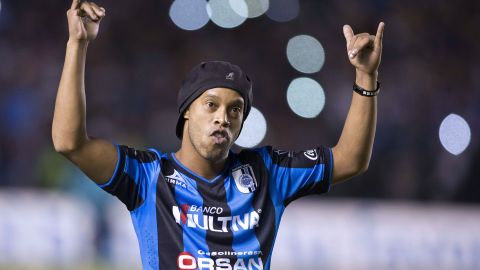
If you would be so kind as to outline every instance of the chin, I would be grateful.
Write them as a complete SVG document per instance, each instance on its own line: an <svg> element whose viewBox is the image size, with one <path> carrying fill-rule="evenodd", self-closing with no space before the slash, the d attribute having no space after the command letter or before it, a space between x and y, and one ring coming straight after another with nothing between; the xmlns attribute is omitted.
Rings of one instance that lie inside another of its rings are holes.
<svg viewBox="0 0 480 270"><path fill-rule="evenodd" d="M215 146L214 144L214 146L204 152L202 156L206 159L212 161L217 161L222 159L228 156L228 152L230 148L230 146L220 147L222 146Z"/></svg>

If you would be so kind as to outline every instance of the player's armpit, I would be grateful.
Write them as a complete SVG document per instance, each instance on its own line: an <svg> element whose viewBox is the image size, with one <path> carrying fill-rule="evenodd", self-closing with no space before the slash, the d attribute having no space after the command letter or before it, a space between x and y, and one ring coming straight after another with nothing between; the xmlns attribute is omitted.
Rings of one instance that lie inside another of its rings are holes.
<svg viewBox="0 0 480 270"><path fill-rule="evenodd" d="M109 181L109 179L113 176L118 158L117 147L111 142L103 139L95 138L90 138L78 148L72 151L66 152L60 152L82 170L86 175L96 183L101 185Z"/></svg>

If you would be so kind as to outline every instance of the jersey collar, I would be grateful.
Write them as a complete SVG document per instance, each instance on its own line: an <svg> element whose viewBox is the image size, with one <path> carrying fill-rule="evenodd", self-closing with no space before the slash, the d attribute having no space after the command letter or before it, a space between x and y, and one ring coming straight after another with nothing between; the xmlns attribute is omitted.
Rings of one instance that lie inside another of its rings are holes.
<svg viewBox="0 0 480 270"><path fill-rule="evenodd" d="M230 150L224 167L220 173L215 177L212 179L208 179L204 177L199 175L192 171L184 165L176 158L174 152L169 152L168 157L172 162L175 168L190 178L195 180L198 181L198 180L211 184L217 183L216 182L224 179L228 176L229 172L229 168L231 167L233 160L233 152Z"/></svg>

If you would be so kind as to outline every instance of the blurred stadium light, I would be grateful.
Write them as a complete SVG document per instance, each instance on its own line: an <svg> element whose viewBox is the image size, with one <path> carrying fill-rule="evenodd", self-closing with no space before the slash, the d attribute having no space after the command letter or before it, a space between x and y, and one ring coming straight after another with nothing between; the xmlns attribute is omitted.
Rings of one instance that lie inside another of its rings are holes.
<svg viewBox="0 0 480 270"><path fill-rule="evenodd" d="M217 25L223 28L234 28L242 24L247 18L247 17L239 15L238 13L234 11L229 1L221 0L210 0L207 5L207 11L209 15L211 20ZM248 12L248 8L244 0L239 0L235 2L235 6L237 10L242 10L241 14L245 14Z"/></svg>
<svg viewBox="0 0 480 270"><path fill-rule="evenodd" d="M288 87L287 94L287 101L289 106L294 113L302 117L307 118L313 118L317 116L323 110L325 103L325 94L323 88L315 80L305 77L301 77L293 80Z"/></svg>
<svg viewBox="0 0 480 270"><path fill-rule="evenodd" d="M229 2L233 10L239 15L243 17L254 18L258 17L262 15L268 10L269 6L269 0L229 0ZM244 8L244 4L242 2L246 3L247 9Z"/></svg>
<svg viewBox="0 0 480 270"><path fill-rule="evenodd" d="M247 118L244 123L241 133L235 143L236 144L242 147L248 148L249 147L253 147L259 144L264 138L267 131L267 124L265 118L261 112L256 108L252 107L250 112Z"/></svg>
<svg viewBox="0 0 480 270"><path fill-rule="evenodd" d="M470 128L466 120L460 116L455 114L449 114L442 122L439 129L439 136L442 146L449 152L454 155L458 155L462 153L468 146L470 144L471 134Z"/></svg>
<svg viewBox="0 0 480 270"><path fill-rule="evenodd" d="M180 28L186 30L197 30L201 28L207 24L210 18L207 12L207 2L204 0L175 0L171 5L169 13L171 20Z"/></svg>
<svg viewBox="0 0 480 270"><path fill-rule="evenodd" d="M300 35L293 37L288 41L286 53L287 53L287 58L290 64L297 70L304 73L314 73L320 71L325 61L325 53L323 48L321 44L318 40L311 36L307 35Z"/></svg>

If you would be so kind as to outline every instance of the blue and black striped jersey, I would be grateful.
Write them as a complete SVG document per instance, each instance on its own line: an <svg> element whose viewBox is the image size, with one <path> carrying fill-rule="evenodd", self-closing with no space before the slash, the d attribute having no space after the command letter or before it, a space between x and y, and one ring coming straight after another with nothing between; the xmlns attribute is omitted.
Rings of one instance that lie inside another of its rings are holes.
<svg viewBox="0 0 480 270"><path fill-rule="evenodd" d="M162 153L154 149L142 151L118 145L118 160L114 174L111 179L100 187L120 199L126 206L130 212L138 240L144 269L219 269L244 270L269 269L274 242L283 211L288 204L299 197L310 194L320 194L328 191L332 177L333 161L331 148L321 147L305 151L288 151L276 150L269 146L252 149L245 149L238 153L229 152L228 160L223 171L213 179L206 179L192 172L178 161L173 153Z"/></svg>

